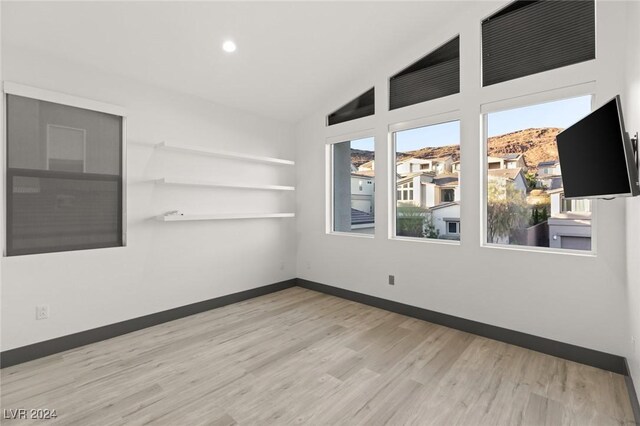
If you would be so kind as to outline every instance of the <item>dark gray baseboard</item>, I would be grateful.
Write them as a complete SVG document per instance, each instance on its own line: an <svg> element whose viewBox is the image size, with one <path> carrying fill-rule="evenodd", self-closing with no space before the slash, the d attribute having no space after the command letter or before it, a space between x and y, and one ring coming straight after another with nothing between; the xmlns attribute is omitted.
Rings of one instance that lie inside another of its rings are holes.
<svg viewBox="0 0 640 426"><path fill-rule="evenodd" d="M143 316L120 322L68 335L5 351L0 354L0 368L4 368L68 350L115 337L135 331L213 309L264 295L296 286L296 279L288 280L191 304Z"/></svg>
<svg viewBox="0 0 640 426"><path fill-rule="evenodd" d="M533 335L429 310L365 294L302 279L298 279L298 286L339 297L386 310L484 337L518 346L546 354L628 376L626 361L624 357L561 342Z"/></svg>
<svg viewBox="0 0 640 426"><path fill-rule="evenodd" d="M625 365L628 374L625 377L625 382L629 396L635 420L636 425L640 425L640 404L638 398L631 375L630 376L630 371L627 360L625 358Z"/></svg>

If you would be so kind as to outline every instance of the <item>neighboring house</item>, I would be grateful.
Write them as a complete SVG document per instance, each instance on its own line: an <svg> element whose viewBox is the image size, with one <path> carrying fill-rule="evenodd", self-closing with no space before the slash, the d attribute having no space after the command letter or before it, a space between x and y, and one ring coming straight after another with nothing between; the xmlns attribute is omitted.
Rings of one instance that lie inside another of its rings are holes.
<svg viewBox="0 0 640 426"><path fill-rule="evenodd" d="M538 175L561 175L561 170L559 161L555 160L550 161L540 162L537 167L537 171Z"/></svg>
<svg viewBox="0 0 640 426"><path fill-rule="evenodd" d="M488 170L488 177L489 181L496 181L504 183L509 182L513 182L516 188L526 194L527 188L526 179L525 179L522 168L517 168L515 169L492 169Z"/></svg>
<svg viewBox="0 0 640 426"><path fill-rule="evenodd" d="M438 174L433 180L431 185L427 183L426 191L428 200L432 190L433 192L433 204L426 206L431 207L441 203L456 202L460 201L459 177L457 173Z"/></svg>
<svg viewBox="0 0 640 426"><path fill-rule="evenodd" d="M564 188L558 188L558 189L547 191L549 195L551 204L550 211L551 216L567 212L582 213L587 213L591 212L591 200L587 199L579 199L577 200L564 198Z"/></svg>
<svg viewBox="0 0 640 426"><path fill-rule="evenodd" d="M400 202L422 207L428 207L426 199L426 190L425 185L433 182L435 175L433 172L428 172L417 172L405 174L404 176L400 175L396 181L397 201Z"/></svg>
<svg viewBox="0 0 640 426"><path fill-rule="evenodd" d="M461 165L460 161L456 161L452 163L452 172L457 173L459 173L461 170L460 163Z"/></svg>
<svg viewBox="0 0 640 426"><path fill-rule="evenodd" d="M591 200L568 200L564 198L563 188L559 188L548 191L550 197L551 209L550 216L548 220L549 232L549 247L582 250L591 250Z"/></svg>
<svg viewBox="0 0 640 426"><path fill-rule="evenodd" d="M539 174L539 172L536 176L536 188L542 189L553 190L563 187L562 176L553 174L549 175L550 174Z"/></svg>
<svg viewBox="0 0 640 426"><path fill-rule="evenodd" d="M369 173L358 172L356 173L351 173L351 208L359 211L373 215L374 213L374 203L375 181L375 177L373 176L373 172Z"/></svg>
<svg viewBox="0 0 640 426"><path fill-rule="evenodd" d="M488 156L488 170L507 169L526 169L526 164L524 160L524 156L521 154L507 154L503 156Z"/></svg>
<svg viewBox="0 0 640 426"><path fill-rule="evenodd" d="M396 168L396 172L401 175L405 175L410 173L414 173L422 171L433 172L437 174L443 173L451 171L451 167L453 163L453 158L449 155L449 157L424 159L416 158L408 158L397 163Z"/></svg>
<svg viewBox="0 0 640 426"><path fill-rule="evenodd" d="M454 173L450 173L435 175L431 172L419 172L409 174L397 180L397 201L400 203L410 204L424 208L430 208L442 203L460 201L459 181L458 175Z"/></svg>
<svg viewBox="0 0 640 426"><path fill-rule="evenodd" d="M504 168L509 169L514 169L519 168L526 169L527 167L524 158L523 154L507 154L499 158L503 158Z"/></svg>
<svg viewBox="0 0 640 426"><path fill-rule="evenodd" d="M460 206L459 202L446 202L430 208L429 211L432 216L432 222L439 235L439 238L445 239L458 240L460 239Z"/></svg>
<svg viewBox="0 0 640 426"><path fill-rule="evenodd" d="M536 188L551 190L557 189L563 187L562 181L560 163L556 160L552 160L538 163L536 177Z"/></svg>
<svg viewBox="0 0 640 426"><path fill-rule="evenodd" d="M397 173L403 176L412 173L420 172L428 163L428 161L426 160L415 158L408 158L401 161L397 162L396 167L396 173Z"/></svg>
<svg viewBox="0 0 640 426"><path fill-rule="evenodd" d="M364 171L371 171L375 170L375 160L371 160L371 161L361 164L356 170L361 172Z"/></svg>
<svg viewBox="0 0 640 426"><path fill-rule="evenodd" d="M355 229L372 228L374 227L374 215L369 213L364 212L357 209L351 208L351 230Z"/></svg>

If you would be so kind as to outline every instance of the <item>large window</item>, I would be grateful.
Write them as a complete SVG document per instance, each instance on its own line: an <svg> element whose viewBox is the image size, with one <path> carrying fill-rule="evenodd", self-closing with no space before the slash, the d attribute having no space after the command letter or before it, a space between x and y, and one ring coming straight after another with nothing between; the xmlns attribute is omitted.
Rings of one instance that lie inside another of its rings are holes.
<svg viewBox="0 0 640 426"><path fill-rule="evenodd" d="M425 239L460 240L460 125L459 120L394 132L395 174L395 236Z"/></svg>
<svg viewBox="0 0 640 426"><path fill-rule="evenodd" d="M375 172L374 141L373 137L336 143L331 146L332 182L332 231L363 234L373 234L375 230Z"/></svg>
<svg viewBox="0 0 640 426"><path fill-rule="evenodd" d="M122 158L123 136L123 120L120 116L9 94L7 98L7 147L6 252L8 256L84 249L121 246L123 242L123 169Z"/></svg>
<svg viewBox="0 0 640 426"><path fill-rule="evenodd" d="M591 202L587 200L564 200L561 169L555 140L556 134L591 112L591 95L491 113L486 116L487 135L486 148L487 155L486 174L486 243L496 244L588 250L592 249L591 238ZM606 169L606 164L584 164L596 173Z"/></svg>

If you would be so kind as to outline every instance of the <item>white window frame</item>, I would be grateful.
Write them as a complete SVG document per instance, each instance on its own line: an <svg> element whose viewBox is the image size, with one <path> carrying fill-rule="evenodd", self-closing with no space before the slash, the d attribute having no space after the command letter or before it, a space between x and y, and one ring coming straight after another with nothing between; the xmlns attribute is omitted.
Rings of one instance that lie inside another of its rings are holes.
<svg viewBox="0 0 640 426"><path fill-rule="evenodd" d="M375 129L366 129L347 133L342 135L334 136L326 138L325 149L325 204L326 208L325 213L325 234L330 235L345 236L359 238L367 238L371 239L375 238L375 234L369 234L350 232L334 231L334 199L333 195L334 187L334 176L333 149L334 145L339 143L350 142L356 140L368 138L373 138L374 142L374 160L375 158ZM374 230L375 232L376 223L374 219ZM375 194L373 202L375 203Z"/></svg>
<svg viewBox="0 0 640 426"><path fill-rule="evenodd" d="M118 116L122 118L122 151L121 155L122 169L122 198L121 202L122 210L122 245L115 247L83 249L79 251L94 250L115 249L127 247L127 157L127 117L126 110L119 106L67 94L34 87L8 81L3 81L2 88L2 111L3 129L6 130L7 120L5 109L8 95L13 95L99 112ZM2 239L3 257L7 258L7 252L6 221L7 192L5 182L8 167L6 155L7 149L7 132L4 130L2 137L2 154L0 155L3 171L1 188L3 205L2 214ZM77 251L51 252L30 254L29 256L45 256L66 254L71 255ZM86 166L86 147L85 149L85 168ZM47 153L47 164L48 162L48 151Z"/></svg>
<svg viewBox="0 0 640 426"><path fill-rule="evenodd" d="M488 135L487 130L488 114L574 98L585 96L591 96L591 109L594 109L597 91L595 81L588 82L546 91L527 94L507 99L489 102L480 105L480 116L482 127L480 170L480 227L480 247L482 248L558 254L593 257L597 256L597 202L592 202L591 231L591 250L589 251L517 245L511 245L492 243L487 242L487 198L488 172L487 158L488 154L487 143Z"/></svg>
<svg viewBox="0 0 640 426"><path fill-rule="evenodd" d="M396 231L397 190L396 185L397 163L395 159L396 149L396 132L409 130L457 121L460 123L460 137L462 137L462 119L460 110L454 110L446 112L440 113L416 119L396 123L388 125L388 131L389 139L387 157L389 160L389 172L388 210L388 240L420 242L429 244L462 245L462 236L460 233L460 240L453 240L397 236ZM460 141L460 161L462 162L463 155L462 150L462 141ZM462 189L462 177L459 175L459 185ZM462 218L462 203L460 203L461 216Z"/></svg>

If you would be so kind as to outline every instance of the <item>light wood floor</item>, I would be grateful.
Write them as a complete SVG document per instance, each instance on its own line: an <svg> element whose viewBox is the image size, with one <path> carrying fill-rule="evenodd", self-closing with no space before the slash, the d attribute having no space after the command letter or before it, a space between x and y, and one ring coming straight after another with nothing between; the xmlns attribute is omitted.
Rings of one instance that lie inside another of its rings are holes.
<svg viewBox="0 0 640 426"><path fill-rule="evenodd" d="M74 425L131 424L189 425L194 424L229 425L295 424L326 425L348 424L485 425L533 425L556 424L587 425L634 424L623 377L612 373L296 287L290 289L193 316L2 370L2 408L45 408L57 410L57 420L34 423ZM5 419L2 424L19 424Z"/></svg>

